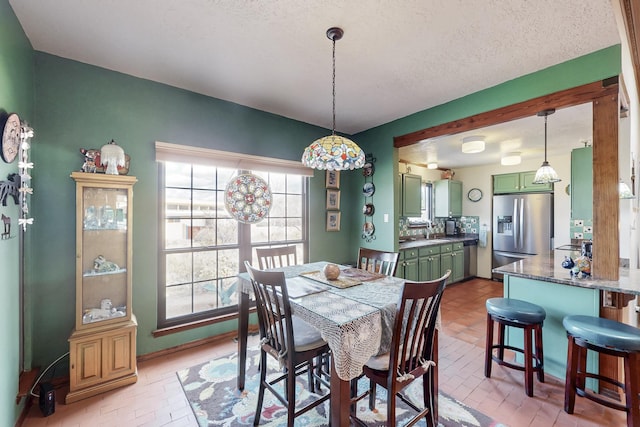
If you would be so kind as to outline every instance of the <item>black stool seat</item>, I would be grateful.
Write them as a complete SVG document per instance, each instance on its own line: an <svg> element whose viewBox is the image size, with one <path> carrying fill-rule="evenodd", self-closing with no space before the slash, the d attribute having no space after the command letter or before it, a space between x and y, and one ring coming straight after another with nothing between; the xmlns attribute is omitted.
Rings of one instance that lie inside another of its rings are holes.
<svg viewBox="0 0 640 427"><path fill-rule="evenodd" d="M574 410L576 394L608 407L627 412L627 427L640 426L640 400L638 396L640 389L640 329L613 320L591 316L577 315L571 315L563 318L563 325L567 331L568 343L568 354L565 389L565 403L564 408L567 413L572 414ZM613 378L586 371L588 350L621 358L624 362L624 383ZM614 399L608 399L603 395L587 390L585 384L588 377L599 381L611 384L623 390L625 397L625 405Z"/></svg>
<svg viewBox="0 0 640 427"><path fill-rule="evenodd" d="M487 317L486 349L485 354L485 377L491 377L492 360L500 365L525 372L525 391L528 396L533 396L533 373L537 372L538 380L544 383L542 328L546 315L544 308L526 301L509 298L491 298L486 301ZM505 344L504 339L506 326L524 329L524 348L519 348ZM522 365L504 360L504 350L509 350L523 354L525 363ZM498 344L493 343L494 323L498 323ZM532 335L536 343L532 345ZM493 351L497 350L496 356Z"/></svg>

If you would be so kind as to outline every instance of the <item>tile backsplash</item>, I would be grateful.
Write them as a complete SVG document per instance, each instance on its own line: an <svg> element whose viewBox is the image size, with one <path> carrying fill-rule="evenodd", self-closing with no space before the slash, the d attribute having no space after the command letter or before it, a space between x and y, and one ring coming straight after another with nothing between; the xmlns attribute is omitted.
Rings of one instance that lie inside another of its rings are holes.
<svg viewBox="0 0 640 427"><path fill-rule="evenodd" d="M593 240L593 223L592 219L570 219L570 238L573 240L580 239L587 240Z"/></svg>
<svg viewBox="0 0 640 427"><path fill-rule="evenodd" d="M399 233L400 237L425 236L428 230L426 226L414 226L410 227L409 221L407 218L401 217L399 221ZM456 222L462 233L473 234L479 234L479 216L464 216L456 219ZM446 218L436 218L432 223L430 233L435 234L445 234L445 222Z"/></svg>

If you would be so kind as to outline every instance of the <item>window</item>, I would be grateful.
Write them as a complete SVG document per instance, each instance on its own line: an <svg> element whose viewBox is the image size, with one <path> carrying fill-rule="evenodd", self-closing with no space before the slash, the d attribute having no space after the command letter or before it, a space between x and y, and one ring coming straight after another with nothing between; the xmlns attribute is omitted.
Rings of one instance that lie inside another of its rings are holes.
<svg viewBox="0 0 640 427"><path fill-rule="evenodd" d="M410 225L418 226L422 226L426 224L430 224L433 219L433 184L430 182L423 182L421 188L421 199L422 197L421 216L419 217L412 217L408 218Z"/></svg>
<svg viewBox="0 0 640 427"><path fill-rule="evenodd" d="M160 240L158 286L158 327L167 327L235 312L237 308L236 276L242 268L243 260L249 260L256 266L255 248L285 245L296 245L298 249L298 260L305 260L308 248L307 229L307 195L308 179L302 175L293 173L250 171L264 179L272 191L272 207L267 218L256 224L245 224L238 222L226 212L224 201L224 192L228 181L237 174L249 171L231 168L169 161L159 162L159 178L161 199Z"/></svg>

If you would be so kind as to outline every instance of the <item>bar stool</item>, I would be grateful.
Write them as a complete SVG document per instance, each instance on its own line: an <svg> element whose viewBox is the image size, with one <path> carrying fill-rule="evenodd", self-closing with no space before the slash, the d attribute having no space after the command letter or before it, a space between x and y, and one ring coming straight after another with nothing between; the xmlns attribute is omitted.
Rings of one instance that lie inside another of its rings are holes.
<svg viewBox="0 0 640 427"><path fill-rule="evenodd" d="M567 332L568 342L568 353L565 388L565 398L564 411L570 414L574 413L575 398L576 394L608 407L627 412L627 427L640 426L640 402L638 396L640 389L640 329L613 320L591 316L577 315L571 315L563 318L563 325ZM624 384L612 378L586 371L587 357L587 349L624 359ZM585 383L586 378L591 378L606 382L622 389L625 395L625 404L606 398L586 390Z"/></svg>
<svg viewBox="0 0 640 427"><path fill-rule="evenodd" d="M485 377L491 377L492 360L500 365L525 372L525 389L527 396L533 397L533 373L537 372L538 381L544 382L542 328L546 315L544 308L522 300L507 298L491 298L486 301L487 317L486 347L485 356ZM524 337L524 349L505 344L505 326L523 329ZM510 362L504 360L504 349L524 354L524 365ZM494 322L498 323L498 344L493 343ZM532 335L535 335L535 346L532 346ZM497 355L493 354L493 349L497 349Z"/></svg>

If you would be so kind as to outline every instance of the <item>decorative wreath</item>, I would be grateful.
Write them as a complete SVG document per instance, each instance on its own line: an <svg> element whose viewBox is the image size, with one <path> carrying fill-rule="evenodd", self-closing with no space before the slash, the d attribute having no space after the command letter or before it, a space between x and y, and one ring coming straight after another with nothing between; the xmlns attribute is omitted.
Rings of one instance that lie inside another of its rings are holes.
<svg viewBox="0 0 640 427"><path fill-rule="evenodd" d="M272 195L267 183L261 178L252 174L242 174L230 180L226 187L225 196L225 205L227 212L238 221L244 223L257 223L264 219L268 214L271 207Z"/></svg>

